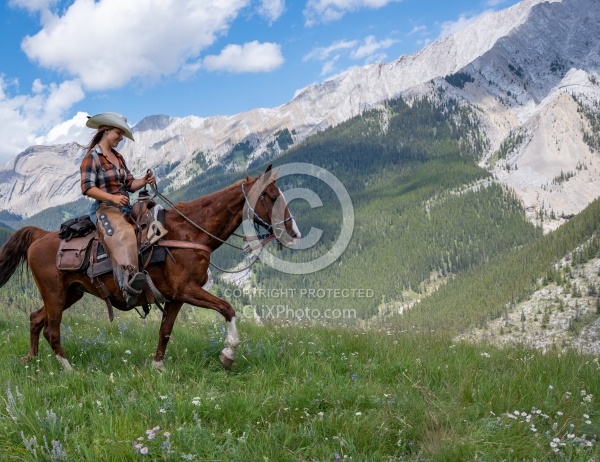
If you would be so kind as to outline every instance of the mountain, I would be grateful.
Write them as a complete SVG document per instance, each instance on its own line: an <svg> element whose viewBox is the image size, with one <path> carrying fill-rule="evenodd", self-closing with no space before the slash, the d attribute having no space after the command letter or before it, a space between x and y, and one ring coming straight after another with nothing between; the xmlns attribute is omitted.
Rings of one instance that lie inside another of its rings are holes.
<svg viewBox="0 0 600 462"><path fill-rule="evenodd" d="M134 127L136 143L127 142L121 149L135 175L149 168L155 169L164 184L175 190L206 170L218 166L226 170L243 170L252 162L277 156L292 145L297 145L313 135L400 96L410 103L424 97L446 100L452 98L473 108L473 118L485 128L480 162L498 181L514 190L524 203L530 219L550 230L583 208L600 194L600 182L595 181L600 162L597 119L600 107L600 12L596 0L525 0L509 8L482 16L463 29L436 42L416 53L385 64L379 63L351 70L329 81L300 90L290 102L275 108L254 110L232 116L174 118L163 114L147 117ZM78 169L82 154L80 145L32 146L0 169L0 209L27 217L48 208L77 200L80 196Z"/></svg>

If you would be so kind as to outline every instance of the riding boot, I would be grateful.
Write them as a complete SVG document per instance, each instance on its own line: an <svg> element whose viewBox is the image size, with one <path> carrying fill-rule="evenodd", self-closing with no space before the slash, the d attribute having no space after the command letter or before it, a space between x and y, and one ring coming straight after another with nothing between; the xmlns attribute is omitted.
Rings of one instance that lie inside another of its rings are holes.
<svg viewBox="0 0 600 462"><path fill-rule="evenodd" d="M125 216L117 207L101 204L97 212L101 240L111 260L115 279L128 307L135 306L145 284L145 277L143 273L139 272L137 242L134 229Z"/></svg>

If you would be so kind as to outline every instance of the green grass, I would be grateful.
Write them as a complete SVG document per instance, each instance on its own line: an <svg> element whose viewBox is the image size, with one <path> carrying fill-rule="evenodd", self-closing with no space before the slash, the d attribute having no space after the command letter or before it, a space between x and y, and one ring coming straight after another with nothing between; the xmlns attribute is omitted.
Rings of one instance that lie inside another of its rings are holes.
<svg viewBox="0 0 600 462"><path fill-rule="evenodd" d="M150 365L156 344L159 320L155 315L142 322L130 313L118 313L114 323L109 323L100 307L78 306L63 318L63 345L76 372L62 373L45 340L41 340L39 359L25 365L20 359L28 350L27 316L5 307L0 316L0 343L3 353L0 364L0 460L178 460L254 461L405 460L426 461L467 460L593 460L600 457L600 451L594 440L600 431L600 414L595 400L600 394L599 360L573 353L545 355L517 347L501 350L455 342L441 334L419 335L383 330L378 331L299 325L261 327L242 321L239 327L242 342L233 371L224 371L217 360L224 341L223 323L205 311L188 309L177 323L167 353L167 373L156 372ZM136 441L149 452L144 456L133 447ZM551 446L555 437L558 453Z"/></svg>

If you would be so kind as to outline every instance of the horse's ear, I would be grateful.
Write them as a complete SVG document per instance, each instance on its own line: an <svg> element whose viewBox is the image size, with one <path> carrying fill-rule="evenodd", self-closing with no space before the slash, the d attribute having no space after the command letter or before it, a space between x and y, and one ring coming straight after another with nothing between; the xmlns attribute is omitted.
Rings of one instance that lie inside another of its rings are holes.
<svg viewBox="0 0 600 462"><path fill-rule="evenodd" d="M265 171L261 176L261 180L264 185L268 185L270 182L274 182L276 180L279 169L278 169L274 171L272 169L272 164L269 164Z"/></svg>

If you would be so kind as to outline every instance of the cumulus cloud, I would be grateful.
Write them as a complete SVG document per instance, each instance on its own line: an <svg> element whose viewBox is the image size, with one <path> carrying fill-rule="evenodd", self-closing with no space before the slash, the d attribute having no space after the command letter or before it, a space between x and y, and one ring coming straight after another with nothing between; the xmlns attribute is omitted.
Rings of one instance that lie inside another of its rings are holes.
<svg viewBox="0 0 600 462"><path fill-rule="evenodd" d="M255 73L271 71L282 65L284 61L279 44L270 43L261 43L254 41L241 45L232 44L225 47L219 55L214 55L206 56L203 61L203 67L208 70L213 71L225 71L234 73L251 72Z"/></svg>
<svg viewBox="0 0 600 462"><path fill-rule="evenodd" d="M258 10L260 15L264 18L271 24L275 22L283 13L285 9L285 4L284 0L262 0Z"/></svg>
<svg viewBox="0 0 600 462"><path fill-rule="evenodd" d="M325 23L338 20L348 12L356 11L365 8L381 8L392 2L399 2L403 0L309 0L304 10L305 24L310 27L320 23Z"/></svg>
<svg viewBox="0 0 600 462"><path fill-rule="evenodd" d="M78 77L86 89L94 91L118 88L135 79L154 80L166 75L174 74L226 31L241 9L249 4L249 0L207 0L200 2L185 0L164 0L160 2L140 2L136 0L106 0L95 2L84 0L75 0L63 14L46 20L43 29L36 34L25 38L21 46L29 58L43 67Z"/></svg>
<svg viewBox="0 0 600 462"><path fill-rule="evenodd" d="M15 95L14 90L19 82L15 81L8 81L0 75L0 132L3 141L0 145L0 162L4 162L20 152L26 147L37 143L36 134L49 131L56 124L61 122L64 111L83 98L84 94L80 83L76 80L66 81L61 84L44 85L39 79L33 82L30 95Z"/></svg>

